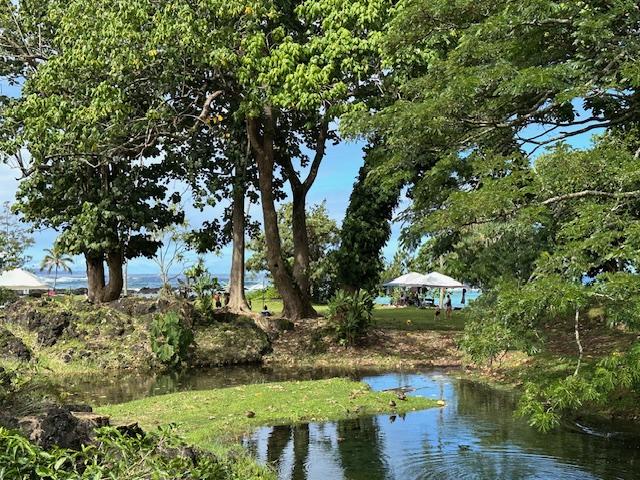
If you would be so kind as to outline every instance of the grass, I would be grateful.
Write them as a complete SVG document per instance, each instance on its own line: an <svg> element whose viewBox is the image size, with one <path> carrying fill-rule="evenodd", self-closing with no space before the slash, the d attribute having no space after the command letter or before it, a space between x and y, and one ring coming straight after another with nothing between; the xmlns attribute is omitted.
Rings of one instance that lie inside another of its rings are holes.
<svg viewBox="0 0 640 480"><path fill-rule="evenodd" d="M420 397L409 397L404 401L398 400L393 392L373 392L366 384L345 379L336 378L324 380L284 382L248 385L212 390L183 392L146 398L122 404L100 407L97 412L111 416L113 420L123 422L137 421L144 429L151 429L161 425L178 424L178 430L189 442L204 448L213 448L222 441L231 441L259 426L335 420L362 415L390 412L400 413L437 406L436 400ZM393 400L396 404L395 408L389 403Z"/></svg>
<svg viewBox="0 0 640 480"><path fill-rule="evenodd" d="M435 309L419 309L415 307L405 307L399 308L375 306L373 313L374 324L377 328L386 329L410 331L424 331L428 330L439 331L463 331L465 322L465 315L464 310L454 310L450 320L446 319L444 312L437 318L435 314ZM277 314L282 311L282 300L266 300L266 304L271 312ZM328 310L327 305L316 305L313 306L320 315L325 315ZM261 300L253 301L255 312L260 309Z"/></svg>

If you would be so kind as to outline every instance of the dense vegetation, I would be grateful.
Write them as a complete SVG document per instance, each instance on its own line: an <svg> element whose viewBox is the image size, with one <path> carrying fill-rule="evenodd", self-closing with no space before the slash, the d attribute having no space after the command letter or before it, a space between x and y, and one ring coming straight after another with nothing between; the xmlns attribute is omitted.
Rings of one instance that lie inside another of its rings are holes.
<svg viewBox="0 0 640 480"><path fill-rule="evenodd" d="M413 264L423 270L441 270L483 290L483 298L472 306L460 345L472 362L493 364L515 349L534 356L550 348L552 326L571 330L570 365L558 374L528 380L519 410L544 431L557 425L562 414L640 395L639 343L588 354L583 335L591 328L632 335L640 329L640 62L640 11L636 1L474 0L309 0L293 2L274 0L122 0L116 1L4 0L0 15L0 80L22 87L19 97L0 96L0 154L23 174L13 210L34 226L58 229L55 269L67 253L84 255L92 303L118 300L123 286L123 266L128 259L156 256L168 229L184 222L183 193L174 184L189 185L196 208L225 204L224 221L209 221L184 236L198 251L217 251L230 241L233 245L229 310L249 312L243 289L245 232L252 233L250 269L269 270L286 316L294 321L318 316L313 301L333 298L328 313L339 341L352 346L366 334L372 319L370 296L385 275L382 254L394 215L403 222L402 247L412 262L396 258L387 275ZM307 198L329 145L343 136L366 142L365 156L340 232L323 207L307 208ZM154 352L163 363L177 365L185 357L191 338L174 315L157 316L152 331ZM31 239L6 207L0 237L0 271L24 264ZM213 323L211 295L218 283L198 264L185 274L200 321ZM262 233L246 218L245 197L262 206Z"/></svg>

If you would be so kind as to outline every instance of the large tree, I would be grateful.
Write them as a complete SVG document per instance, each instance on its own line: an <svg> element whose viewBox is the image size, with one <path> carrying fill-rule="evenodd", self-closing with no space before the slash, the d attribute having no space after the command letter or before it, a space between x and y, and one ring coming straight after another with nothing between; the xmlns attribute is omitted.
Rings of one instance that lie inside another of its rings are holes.
<svg viewBox="0 0 640 480"><path fill-rule="evenodd" d="M381 39L377 33L386 13L385 2L254 2L250 4L204 0L196 2L173 2L153 20L162 45L157 49L165 55L176 53L198 59L206 70L224 69L232 79L222 89L224 95L240 95L242 102L235 114L245 120L258 172L269 269L284 301L284 314L293 318L301 318L315 314L308 293L308 274L309 256L304 214L306 194L314 181L328 140L335 137L331 127L333 121L346 110L359 107L360 93L370 87L375 64L371 57ZM295 257L292 271L287 270L281 241L275 204L279 196L277 168L291 185L296 212L293 220L296 224ZM211 25L216 26L212 35Z"/></svg>
<svg viewBox="0 0 640 480"><path fill-rule="evenodd" d="M352 131L380 137L391 153L383 168L404 174L412 204L402 217L407 223L403 241L413 247L429 239L422 256L427 264L445 255L457 272L473 269L462 276L487 288L477 321L469 324L465 344L471 353L495 355L494 343L525 349L539 346L538 329L545 319L570 320L575 325L577 357L581 354L580 325L586 309L595 304L604 309L609 322L635 328L638 316L635 294L638 288L636 236L638 190L637 177L639 98L640 11L635 1L602 1L557 2L552 0L434 2L411 0L398 3L386 38L385 59L394 78L394 103L349 118L345 125ZM588 399L603 401L617 388L637 388L637 349L603 365L599 374L582 384L580 361L567 383L529 395L528 412L538 426L546 427L557 421L556 413ZM559 143L592 132L606 132L595 148L580 153ZM624 380L606 383L612 365L624 372ZM561 145L540 159L536 156L552 145Z"/></svg>

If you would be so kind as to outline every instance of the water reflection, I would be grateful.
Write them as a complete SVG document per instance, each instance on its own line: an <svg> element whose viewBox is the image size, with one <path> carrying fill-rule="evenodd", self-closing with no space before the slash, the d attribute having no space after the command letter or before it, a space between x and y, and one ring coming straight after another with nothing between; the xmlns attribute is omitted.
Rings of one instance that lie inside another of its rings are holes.
<svg viewBox="0 0 640 480"><path fill-rule="evenodd" d="M56 379L63 385L74 402L85 402L95 405L121 403L145 397L189 390L202 390L258 383L292 380L311 380L336 377L344 377L359 379L364 375L371 374L371 370L340 368L269 368L256 365L218 368L185 370L174 372L156 373L152 372L110 376L106 374L101 376L71 375Z"/></svg>
<svg viewBox="0 0 640 480"><path fill-rule="evenodd" d="M276 468L280 479L303 480L346 479L350 480L405 479L625 479L640 478L640 452L636 441L614 441L563 429L544 436L513 417L514 397L476 383L436 374L389 374L363 378L377 390L411 385L417 389L410 394L446 399L447 407L410 413L403 417L385 415L335 422L261 428L245 439L244 443L260 461L271 463Z"/></svg>

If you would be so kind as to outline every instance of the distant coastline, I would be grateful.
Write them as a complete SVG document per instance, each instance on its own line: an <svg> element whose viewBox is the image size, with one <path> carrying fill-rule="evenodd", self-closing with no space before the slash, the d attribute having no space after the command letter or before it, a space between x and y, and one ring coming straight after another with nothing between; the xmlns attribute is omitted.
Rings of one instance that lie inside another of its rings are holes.
<svg viewBox="0 0 640 480"><path fill-rule="evenodd" d="M128 289L134 291L146 288L152 289L159 288L163 285L160 276L156 274L146 274L128 273ZM58 291L63 291L68 289L75 290L73 289L87 288L87 278L85 273L70 274L66 273L58 275L56 287ZM264 276L260 275L251 276L247 275L245 282L246 289L256 285L262 285ZM42 281L52 286L54 282L54 275L41 272L34 272ZM226 285L229 281L229 274L213 274L218 280L222 286ZM170 282L173 287L178 287L178 280L184 277L179 276ZM270 281L264 280L264 285L269 285Z"/></svg>

